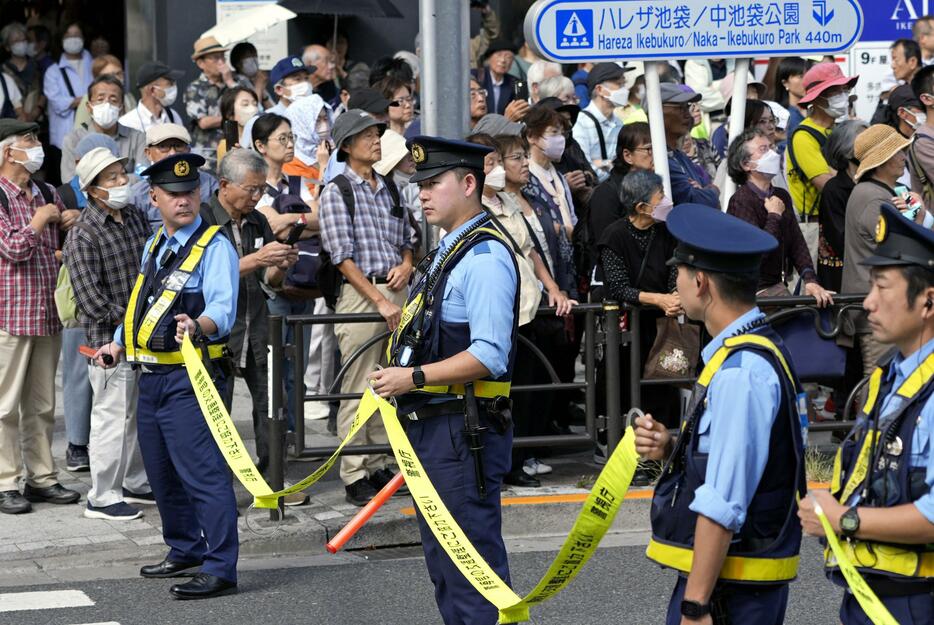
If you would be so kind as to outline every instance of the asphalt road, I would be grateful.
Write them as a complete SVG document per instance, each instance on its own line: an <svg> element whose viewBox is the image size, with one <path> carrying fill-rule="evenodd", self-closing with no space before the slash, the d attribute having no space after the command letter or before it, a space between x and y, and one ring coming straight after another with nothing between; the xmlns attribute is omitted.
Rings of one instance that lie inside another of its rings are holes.
<svg viewBox="0 0 934 625"><path fill-rule="evenodd" d="M344 557L340 565L298 566L303 562L292 559L290 566L242 571L238 595L203 601L183 602L172 600L167 592L172 580L123 579L4 589L0 592L83 590L94 606L3 612L5 594L0 594L0 625L61 625L94 624L120 625L233 624L306 625L434 625L440 622L419 546L371 552L370 559L359 553ZM642 545L601 548L571 586L547 604L532 609L532 624L541 625L663 624L664 614L674 575L646 561ZM802 575L792 588L786 623L796 625L824 625L835 623L841 592L824 579L819 569L820 555L816 542L808 539L802 552ZM554 552L532 551L511 554L510 559L513 581L519 590L530 590L549 564Z"/></svg>

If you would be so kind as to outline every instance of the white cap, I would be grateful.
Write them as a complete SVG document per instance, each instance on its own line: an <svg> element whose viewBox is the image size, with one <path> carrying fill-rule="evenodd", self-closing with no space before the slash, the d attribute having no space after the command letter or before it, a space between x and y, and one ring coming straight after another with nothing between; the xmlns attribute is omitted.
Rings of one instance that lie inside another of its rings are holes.
<svg viewBox="0 0 934 625"><path fill-rule="evenodd" d="M76 172L78 176L81 190L84 190L93 183L100 172L113 163L119 162L125 165L128 159L125 157L121 158L115 157L109 149L100 147L91 150L83 157L81 158L76 167Z"/></svg>
<svg viewBox="0 0 934 625"><path fill-rule="evenodd" d="M387 129L380 138L381 146L381 160L374 164L373 169L383 176L388 176L398 164L409 152L406 146L406 141L404 137L391 129Z"/></svg>

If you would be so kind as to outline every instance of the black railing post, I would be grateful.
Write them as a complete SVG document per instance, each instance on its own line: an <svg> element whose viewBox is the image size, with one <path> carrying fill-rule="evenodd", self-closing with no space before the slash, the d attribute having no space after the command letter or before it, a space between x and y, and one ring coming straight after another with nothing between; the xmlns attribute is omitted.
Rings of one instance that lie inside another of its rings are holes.
<svg viewBox="0 0 934 625"><path fill-rule="evenodd" d="M305 446L305 428L304 413L305 389L304 378L307 353L304 353L304 339L305 325L300 321L289 321L292 331L293 340L290 350L290 357L292 361L293 382L292 386L293 390L292 395L289 400L292 404L292 411L295 421L294 447L296 456L300 455Z"/></svg>
<svg viewBox="0 0 934 625"><path fill-rule="evenodd" d="M607 440L607 459L612 454L622 435L621 428L621 414L619 386L620 382L620 331L619 327L620 313L620 306L614 301L605 301L603 305L605 320L606 347L605 351L607 402L606 400Z"/></svg>
<svg viewBox="0 0 934 625"><path fill-rule="evenodd" d="M624 407L626 412L635 407L641 408L641 393L642 377L641 354L641 331L640 308L632 308L628 310L628 325L630 332L630 377L629 381L630 387L630 406Z"/></svg>
<svg viewBox="0 0 934 625"><path fill-rule="evenodd" d="M267 420L268 432L269 458L268 475L270 487L275 491L281 490L284 486L285 456L284 426L285 415L282 397L282 373L284 356L283 341L283 318L277 315L269 315L268 391L269 395ZM279 519L284 513L284 504L280 498L278 509ZM270 510L270 520L277 521L276 512Z"/></svg>
<svg viewBox="0 0 934 625"><path fill-rule="evenodd" d="M595 351L596 342L595 337L596 327L594 311L588 309L585 315L585 329L584 333L585 345L584 360L586 389L585 387L586 433L596 441L595 419L596 415L596 374Z"/></svg>

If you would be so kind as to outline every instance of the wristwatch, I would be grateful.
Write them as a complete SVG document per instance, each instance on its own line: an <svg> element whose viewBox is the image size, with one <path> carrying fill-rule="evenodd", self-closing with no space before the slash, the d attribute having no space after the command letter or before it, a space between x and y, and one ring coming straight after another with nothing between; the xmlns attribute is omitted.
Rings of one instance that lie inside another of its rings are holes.
<svg viewBox="0 0 934 625"><path fill-rule="evenodd" d="M204 340L205 336L202 328L200 322L196 319L192 319L194 327L191 338L194 344L198 344Z"/></svg>
<svg viewBox="0 0 934 625"><path fill-rule="evenodd" d="M412 373L412 380L414 384L416 389L422 389L425 385L425 375L423 371L420 366L415 366Z"/></svg>
<svg viewBox="0 0 934 625"><path fill-rule="evenodd" d="M860 520L856 506L852 506L844 512L840 519L840 527L843 535L848 538L853 538L860 528Z"/></svg>
<svg viewBox="0 0 934 625"><path fill-rule="evenodd" d="M680 609L681 615L689 619L699 619L711 613L710 603L702 604L699 602L685 599L681 601Z"/></svg>

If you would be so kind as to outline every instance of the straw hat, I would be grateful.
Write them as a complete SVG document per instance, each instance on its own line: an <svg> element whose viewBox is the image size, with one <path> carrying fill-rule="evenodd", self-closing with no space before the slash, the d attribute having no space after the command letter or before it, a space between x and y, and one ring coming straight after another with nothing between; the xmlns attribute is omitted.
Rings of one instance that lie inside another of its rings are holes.
<svg viewBox="0 0 934 625"><path fill-rule="evenodd" d="M911 143L911 139L903 137L896 129L884 124L875 124L861 132L854 141L854 156L860 163L854 178L858 181L863 174L884 164L900 151L908 147Z"/></svg>
<svg viewBox="0 0 934 625"><path fill-rule="evenodd" d="M99 147L91 150L81 158L76 167L76 172L78 176L81 190L86 190L96 179L99 173L111 164L119 162L125 165L128 159L125 157L121 158L114 156L110 150L104 147Z"/></svg>
<svg viewBox="0 0 934 625"><path fill-rule="evenodd" d="M201 57L210 54L218 52L225 52L229 50L229 47L224 46L213 36L199 38L193 45L193 53L191 57L192 60L196 60Z"/></svg>

